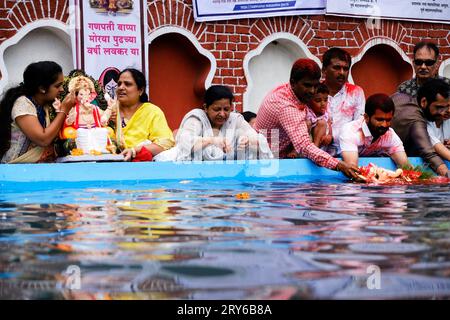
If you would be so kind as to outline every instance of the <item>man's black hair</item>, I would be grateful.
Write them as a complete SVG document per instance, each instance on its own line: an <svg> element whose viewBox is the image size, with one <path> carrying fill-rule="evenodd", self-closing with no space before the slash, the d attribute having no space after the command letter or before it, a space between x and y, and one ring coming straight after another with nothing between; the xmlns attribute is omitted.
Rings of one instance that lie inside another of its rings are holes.
<svg viewBox="0 0 450 320"><path fill-rule="evenodd" d="M422 41L418 43L417 43L414 48L413 53L414 58L415 58L416 52L421 49L425 47L429 49L429 50L433 50L435 54L435 58L438 59L439 53L439 49L435 43L428 41Z"/></svg>
<svg viewBox="0 0 450 320"><path fill-rule="evenodd" d="M316 90L316 94L324 93L325 94L329 94L329 90L328 86L323 83L319 83L319 85L318 85Z"/></svg>
<svg viewBox="0 0 450 320"><path fill-rule="evenodd" d="M380 94L375 94L370 96L367 100L365 106L365 113L370 117L374 115L376 111L376 110L380 110L385 113L389 113L390 112L395 113L395 105L393 101L390 97L385 94L379 93Z"/></svg>
<svg viewBox="0 0 450 320"><path fill-rule="evenodd" d="M436 101L437 99L437 95L440 94L443 98L447 99L449 97L450 87L444 80L440 79L433 78L426 81L419 89L417 95L417 101L420 107L421 100L425 97L428 105Z"/></svg>
<svg viewBox="0 0 450 320"><path fill-rule="evenodd" d="M322 59L323 68L327 67L331 64L331 60L335 58L344 61L348 63L349 69L351 66L351 55L346 51L340 48L334 47L325 52Z"/></svg>
<svg viewBox="0 0 450 320"><path fill-rule="evenodd" d="M254 113L250 111L246 111L241 113L244 118L247 122L250 122L254 117L255 119L257 115Z"/></svg>

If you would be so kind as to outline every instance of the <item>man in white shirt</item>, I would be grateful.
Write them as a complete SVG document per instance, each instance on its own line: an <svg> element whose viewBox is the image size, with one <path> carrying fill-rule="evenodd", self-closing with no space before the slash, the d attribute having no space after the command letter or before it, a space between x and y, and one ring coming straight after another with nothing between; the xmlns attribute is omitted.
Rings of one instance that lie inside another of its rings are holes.
<svg viewBox="0 0 450 320"><path fill-rule="evenodd" d="M428 121L427 124L427 130L430 137L430 139L434 147L437 143L441 143L447 146L448 147L450 147L450 119L444 119L446 120Z"/></svg>
<svg viewBox="0 0 450 320"><path fill-rule="evenodd" d="M324 82L331 92L328 97L329 101L329 109L328 111L332 121L332 130L334 140L332 146L328 150L330 154L334 155L339 152L339 138L342 126L347 123L357 119L364 114L365 97L363 89L357 85L349 84L348 79L349 72L351 65L351 57L349 53L342 49L338 48L332 48L324 53L322 61L323 63L322 70L324 78Z"/></svg>
<svg viewBox="0 0 450 320"><path fill-rule="evenodd" d="M389 127L394 114L395 108L394 103L390 97L384 94L376 94L369 97L365 105L365 114L357 120L351 122L343 125L339 139L340 148L342 152L341 156L345 162L357 165L359 156L390 156L395 163L399 166L403 166L408 165L408 159L404 149L402 141L392 128Z"/></svg>
<svg viewBox="0 0 450 320"><path fill-rule="evenodd" d="M450 104L449 107L444 115L442 119L431 121L427 121L427 130L433 147L438 155L443 159L450 161Z"/></svg>

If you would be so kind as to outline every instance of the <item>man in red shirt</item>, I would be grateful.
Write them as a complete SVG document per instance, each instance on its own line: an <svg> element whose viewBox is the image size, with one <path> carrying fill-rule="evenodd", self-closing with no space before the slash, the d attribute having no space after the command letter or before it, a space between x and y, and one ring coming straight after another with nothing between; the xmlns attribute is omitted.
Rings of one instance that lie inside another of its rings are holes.
<svg viewBox="0 0 450 320"><path fill-rule="evenodd" d="M357 178L358 167L339 160L333 157L324 151L318 148L312 143L308 130L306 122L306 104L313 96L319 83L321 75L321 71L318 65L312 59L299 59L293 64L290 77L290 82L279 86L273 90L266 96L261 105L258 112L255 126L258 131L264 134L267 138L272 150L275 154L279 151L279 158L285 158L292 145L296 152L302 156L310 159L318 165L334 170L340 171L350 178Z"/></svg>

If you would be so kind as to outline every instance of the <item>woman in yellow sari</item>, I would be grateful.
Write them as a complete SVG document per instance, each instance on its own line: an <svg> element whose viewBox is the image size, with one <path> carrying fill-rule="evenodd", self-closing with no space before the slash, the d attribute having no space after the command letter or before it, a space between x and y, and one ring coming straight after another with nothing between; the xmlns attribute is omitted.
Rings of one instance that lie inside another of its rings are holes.
<svg viewBox="0 0 450 320"><path fill-rule="evenodd" d="M117 91L117 99L119 107L116 117L116 137L126 161L130 160L135 161L150 161L158 154L174 146L174 140L172 132L168 125L164 114L160 108L148 102L148 98L145 92L146 82L145 77L139 70L129 68L122 71L119 76Z"/></svg>
<svg viewBox="0 0 450 320"><path fill-rule="evenodd" d="M55 159L53 141L57 136L66 116L75 103L75 96L67 95L63 102L56 99L63 91L63 79L62 69L57 63L50 61L43 61L29 64L23 73L23 81L19 86L9 89L5 94L0 103L0 163L26 163L49 162ZM49 111L55 101L56 118L50 123Z"/></svg>

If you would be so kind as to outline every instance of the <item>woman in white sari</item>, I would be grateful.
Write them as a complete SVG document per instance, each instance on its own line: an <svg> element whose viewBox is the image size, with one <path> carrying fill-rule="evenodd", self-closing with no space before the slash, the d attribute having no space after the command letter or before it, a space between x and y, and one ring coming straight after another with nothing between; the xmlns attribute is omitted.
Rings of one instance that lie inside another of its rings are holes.
<svg viewBox="0 0 450 320"><path fill-rule="evenodd" d="M232 160L255 159L268 159L273 158L272 153L264 136L257 133L245 120L241 114L233 112L232 102L234 97L231 91L227 86L215 85L210 87L205 93L203 109L195 109L186 114L182 121L175 139L177 143L175 147L162 153L155 158L155 161L178 161L201 160Z"/></svg>

